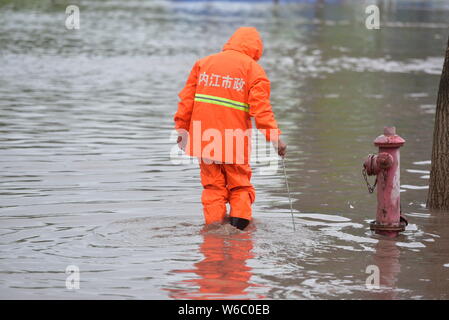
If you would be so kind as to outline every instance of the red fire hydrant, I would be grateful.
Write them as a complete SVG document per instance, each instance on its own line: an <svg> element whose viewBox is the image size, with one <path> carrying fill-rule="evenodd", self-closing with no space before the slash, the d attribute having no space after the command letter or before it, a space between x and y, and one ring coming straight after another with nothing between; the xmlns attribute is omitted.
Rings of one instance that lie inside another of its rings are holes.
<svg viewBox="0 0 449 320"><path fill-rule="evenodd" d="M404 139L397 135L395 127L384 127L384 134L377 137L374 141L374 145L379 147L379 153L375 155L370 154L366 159L364 163L362 173L367 183L369 192L372 193L377 185L377 209L376 220L370 223L370 229L381 235L396 236L399 232L404 231L408 221L401 215L400 194L400 154L399 149L405 143ZM376 180L373 186L370 185L366 176L376 175Z"/></svg>

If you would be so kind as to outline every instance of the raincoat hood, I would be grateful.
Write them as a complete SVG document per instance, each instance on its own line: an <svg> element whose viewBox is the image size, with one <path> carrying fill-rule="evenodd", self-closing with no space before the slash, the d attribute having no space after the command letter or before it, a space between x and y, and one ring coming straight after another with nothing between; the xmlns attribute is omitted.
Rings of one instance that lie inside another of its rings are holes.
<svg viewBox="0 0 449 320"><path fill-rule="evenodd" d="M243 53L249 56L256 61L258 61L262 55L263 51L263 43L259 33L256 28L252 27L241 27L235 31L235 32L224 46L222 51L229 50L235 50Z"/></svg>

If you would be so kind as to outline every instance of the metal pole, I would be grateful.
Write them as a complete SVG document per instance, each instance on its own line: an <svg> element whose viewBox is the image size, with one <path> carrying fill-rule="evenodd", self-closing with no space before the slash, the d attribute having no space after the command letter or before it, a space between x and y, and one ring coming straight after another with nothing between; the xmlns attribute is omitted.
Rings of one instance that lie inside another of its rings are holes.
<svg viewBox="0 0 449 320"><path fill-rule="evenodd" d="M284 159L284 157L281 157L282 161L283 168L286 185L289 199L291 215L292 218L293 230L296 231L295 226L293 214L293 210L291 197L289 188L288 181L287 177L285 164Z"/></svg>

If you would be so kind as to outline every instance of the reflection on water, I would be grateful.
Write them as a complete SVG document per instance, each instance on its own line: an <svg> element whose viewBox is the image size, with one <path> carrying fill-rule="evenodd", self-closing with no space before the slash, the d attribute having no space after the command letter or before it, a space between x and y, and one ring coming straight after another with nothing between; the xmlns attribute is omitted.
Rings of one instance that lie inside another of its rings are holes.
<svg viewBox="0 0 449 320"><path fill-rule="evenodd" d="M400 259L400 250L396 245L395 241L385 240L381 239L375 246L375 252L373 256L373 264L378 267L380 272L379 276L379 293L374 293L376 299L396 299L397 295L395 290L397 287L398 276L401 270Z"/></svg>
<svg viewBox="0 0 449 320"><path fill-rule="evenodd" d="M202 260L194 264L194 269L190 270L174 270L171 272L180 273L195 274L200 278L189 279L183 280L173 286L187 286L186 288L180 289L169 289L171 298L178 299L220 299L265 298L259 295L251 298L246 290L251 285L250 281L252 268L246 265L247 260L255 257L252 252L253 246L252 236L251 232L239 232L236 230L231 234L224 234L218 230L202 232L203 242L199 248L204 257ZM220 229L230 228L234 228L229 225L224 225Z"/></svg>
<svg viewBox="0 0 449 320"><path fill-rule="evenodd" d="M65 3L58 1L0 1L0 298L100 298L279 299L449 299L449 215L425 210L437 87L447 38L449 5L446 1L415 1L401 0L381 2L381 30L374 31L364 28L364 3L359 1L270 1L80 1L81 29L65 30ZM282 170L270 175L261 174L267 160L252 163L257 197L254 207L255 227L249 232L202 231L201 188L197 164L174 165L170 161L172 122L179 92L195 59L219 50L232 32L241 25L253 25L261 31L266 50L261 62L271 80L273 108L290 149L285 164L292 196L297 232L293 231ZM376 151L371 142L388 125L394 125L407 142L401 150L401 205L410 225L396 239L387 239L371 233L368 224L375 216L376 198L368 193L360 173L364 157ZM77 265L81 273L80 290L66 290L66 266ZM366 288L367 266L378 265L380 272L380 290Z"/></svg>

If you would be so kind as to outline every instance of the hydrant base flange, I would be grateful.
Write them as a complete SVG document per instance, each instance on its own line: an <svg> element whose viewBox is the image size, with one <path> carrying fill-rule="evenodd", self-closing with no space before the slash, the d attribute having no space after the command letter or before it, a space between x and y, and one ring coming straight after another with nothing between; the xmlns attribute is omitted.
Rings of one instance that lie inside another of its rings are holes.
<svg viewBox="0 0 449 320"><path fill-rule="evenodd" d="M377 231L394 231L401 232L405 230L407 223L403 221L400 221L398 225L389 225L381 224L376 221L372 221L371 223L370 221L370 230Z"/></svg>

